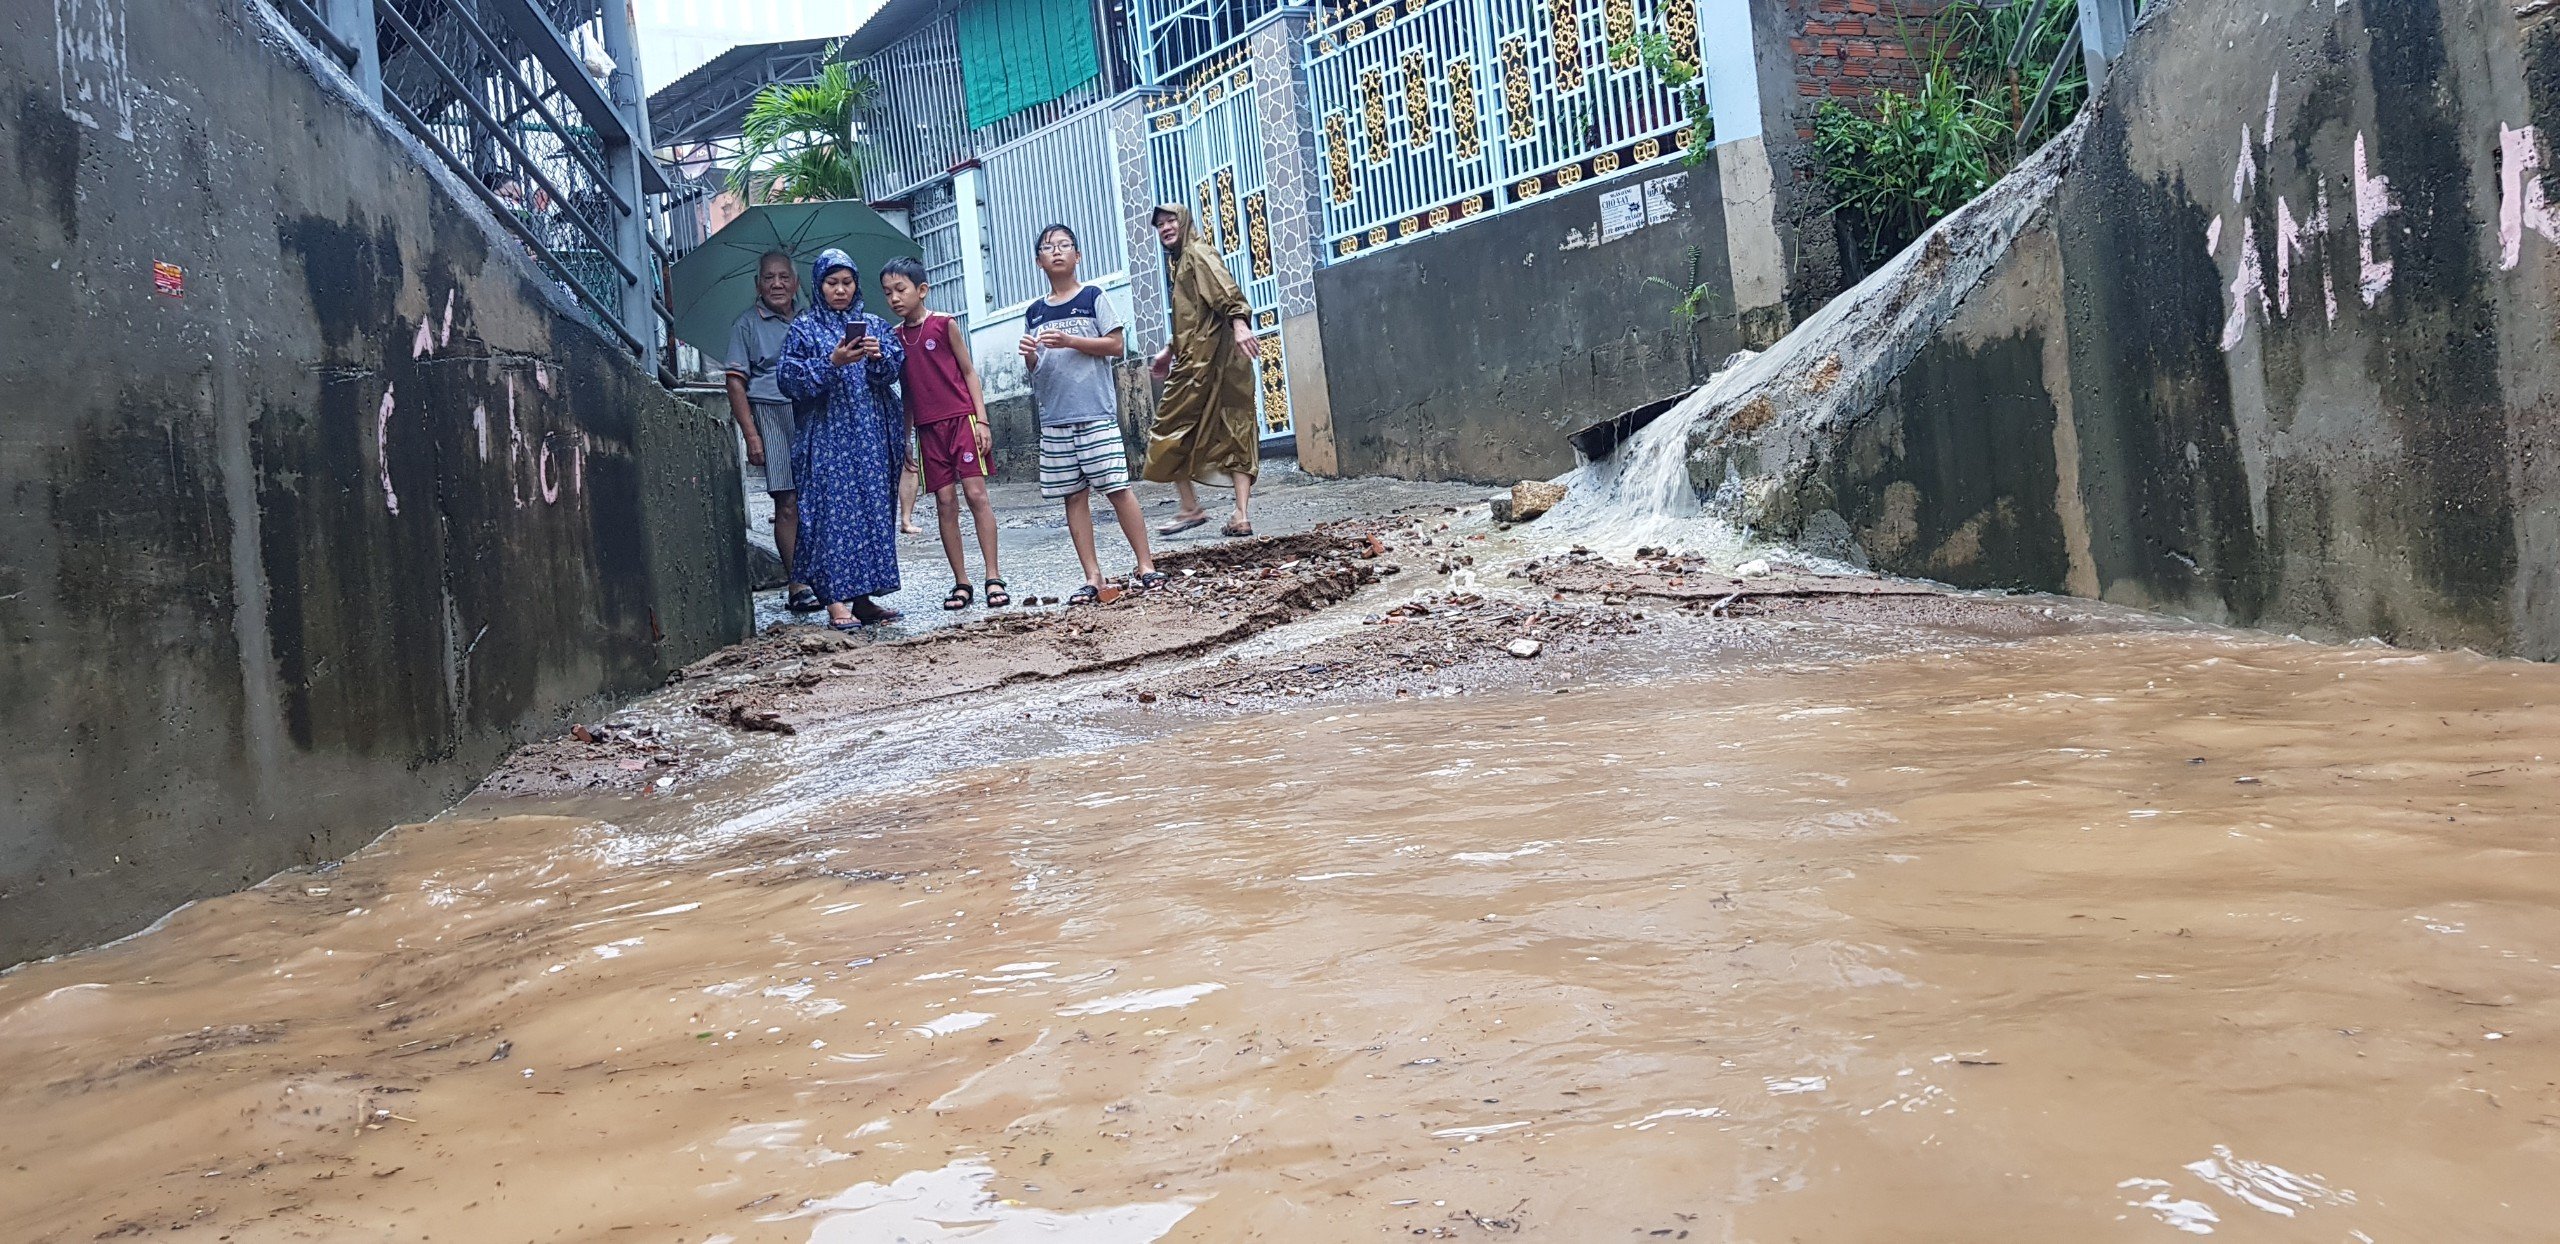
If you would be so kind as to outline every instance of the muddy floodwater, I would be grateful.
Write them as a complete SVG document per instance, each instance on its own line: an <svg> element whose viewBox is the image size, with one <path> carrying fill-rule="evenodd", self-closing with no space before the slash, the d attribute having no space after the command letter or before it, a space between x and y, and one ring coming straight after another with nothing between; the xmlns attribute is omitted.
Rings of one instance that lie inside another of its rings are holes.
<svg viewBox="0 0 2560 1244"><path fill-rule="evenodd" d="M194 907L127 943L0 975L0 1194L8 1240L1136 1242L1531 1238L1564 1241L2550 1240L2560 1229L2560 670L2184 629L1886 650L1853 660L1666 669L1648 680L1260 714L1074 730L1006 710L907 727L865 751L810 739L685 798L471 806L394 834L347 864ZM897 767L930 747L963 748L960 768Z"/></svg>

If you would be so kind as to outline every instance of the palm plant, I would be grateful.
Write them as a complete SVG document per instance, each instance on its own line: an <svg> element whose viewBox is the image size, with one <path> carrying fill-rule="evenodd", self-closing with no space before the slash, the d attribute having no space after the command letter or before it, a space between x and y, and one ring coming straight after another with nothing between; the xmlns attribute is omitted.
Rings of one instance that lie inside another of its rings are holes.
<svg viewBox="0 0 2560 1244"><path fill-rule="evenodd" d="M833 59L835 48L831 45L823 55L828 61L817 79L768 85L754 98L742 122L743 154L730 179L731 188L748 200L788 202L860 198L865 155L855 136L859 117L874 103L879 89L872 79L856 76L849 65Z"/></svg>

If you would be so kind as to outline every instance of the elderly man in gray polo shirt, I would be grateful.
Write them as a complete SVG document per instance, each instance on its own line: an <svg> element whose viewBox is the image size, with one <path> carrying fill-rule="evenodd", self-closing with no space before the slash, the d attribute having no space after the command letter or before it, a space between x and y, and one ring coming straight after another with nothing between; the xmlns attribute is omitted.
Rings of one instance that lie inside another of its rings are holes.
<svg viewBox="0 0 2560 1244"><path fill-rule="evenodd" d="M761 256L756 283L758 301L739 317L732 332L726 365L726 384L732 413L744 438L749 464L761 467L775 508L774 526L776 546L785 568L795 565L798 510L795 482L791 475L791 451L795 428L794 408L778 387L776 370L783 343L795 313L799 280L792 257L776 250ZM809 587L795 582L789 586L787 607L796 612L811 612L823 607Z"/></svg>

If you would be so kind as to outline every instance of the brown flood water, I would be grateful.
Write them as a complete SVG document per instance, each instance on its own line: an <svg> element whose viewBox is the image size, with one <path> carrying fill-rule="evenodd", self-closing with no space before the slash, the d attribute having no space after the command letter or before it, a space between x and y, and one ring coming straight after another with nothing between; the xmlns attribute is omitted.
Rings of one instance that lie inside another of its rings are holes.
<svg viewBox="0 0 2560 1244"><path fill-rule="evenodd" d="M1298 711L943 777L888 795L847 791L757 816L752 783L695 803L610 801L568 817L461 812L398 833L340 869L202 905L125 944L0 976L0 1191L10 1239L593 1241L1319 1241L1400 1238L1634 1241L2540 1240L2560 1234L2560 824L2560 669L2177 632L2089 636L1584 691Z"/></svg>

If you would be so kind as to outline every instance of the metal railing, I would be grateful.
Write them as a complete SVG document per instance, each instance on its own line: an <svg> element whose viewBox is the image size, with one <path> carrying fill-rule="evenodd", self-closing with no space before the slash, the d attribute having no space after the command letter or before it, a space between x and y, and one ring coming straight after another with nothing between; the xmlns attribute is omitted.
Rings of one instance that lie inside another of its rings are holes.
<svg viewBox="0 0 2560 1244"><path fill-rule="evenodd" d="M1309 109L1316 129L1328 260L1346 257L1674 155L1689 144L1692 109L1703 113L1703 75L1684 92L1667 87L1636 51L1639 38L1658 35L1688 64L1702 64L1695 0L1376 0L1339 6L1352 11L1310 32L1305 48Z"/></svg>
<svg viewBox="0 0 2560 1244"><path fill-rule="evenodd" d="M993 149L1022 138L1107 97L1104 76L1061 96L974 131L967 124L955 18L945 15L856 64L856 74L878 84L877 102L865 117L865 194L876 201L903 197Z"/></svg>
<svg viewBox="0 0 2560 1244"><path fill-rule="evenodd" d="M348 70L362 88L448 166L610 335L648 359L666 338L663 267L671 255L657 235L667 219L645 196L669 189L645 155L646 113L617 100L638 101L636 54L621 5L608 0L321 0L280 0L285 15ZM614 61L610 79L590 74Z"/></svg>
<svg viewBox="0 0 2560 1244"><path fill-rule="evenodd" d="M1224 51L1258 21L1290 5L1281 0L1130 0L1129 19L1135 34L1137 71L1142 81L1151 85L1172 83L1188 71ZM1305 0L1297 0L1296 7L1305 7Z"/></svg>
<svg viewBox="0 0 2560 1244"><path fill-rule="evenodd" d="M1049 223L1065 224L1076 234L1083 257L1082 274L1086 281L1098 281L1126 270L1126 249L1110 112L1099 108L1084 111L982 156L987 205L987 305L975 311L998 311L1018 306L1049 293L1048 279L1036 266L1037 235Z"/></svg>

